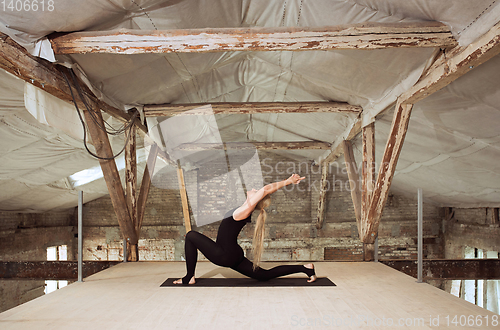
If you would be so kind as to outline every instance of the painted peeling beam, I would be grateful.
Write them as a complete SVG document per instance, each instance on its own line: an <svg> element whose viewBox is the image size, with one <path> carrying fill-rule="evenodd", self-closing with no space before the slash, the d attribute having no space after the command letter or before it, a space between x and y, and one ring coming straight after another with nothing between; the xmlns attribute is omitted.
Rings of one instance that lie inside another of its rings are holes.
<svg viewBox="0 0 500 330"><path fill-rule="evenodd" d="M405 103L414 104L429 96L450 84L454 81L500 53L500 21L486 33L475 41L466 46L456 46L441 53L432 65L412 88L400 95L398 99L398 103ZM371 122L385 110L378 111L370 111L363 113L363 126Z"/></svg>
<svg viewBox="0 0 500 330"><path fill-rule="evenodd" d="M457 79L478 66L499 54L500 54L500 21L483 36L465 47L461 47L457 46L456 48L444 53L441 57L436 60L436 66L427 72L426 76L422 77L413 87L399 97L400 103L409 103L413 104L423 99L446 86Z"/></svg>
<svg viewBox="0 0 500 330"><path fill-rule="evenodd" d="M363 229L362 238L363 243L368 244L373 244L378 234L378 228L384 207L385 206L396 168L397 163L400 155L407 131L413 104L397 104L390 131L377 177L375 183L370 202L366 216L367 221L366 225Z"/></svg>
<svg viewBox="0 0 500 330"><path fill-rule="evenodd" d="M304 141L293 141L291 142L237 142L215 143L195 143L183 144L175 148L175 150L190 150L194 151L207 150L251 150L255 149L262 150L329 150L332 144L326 142Z"/></svg>
<svg viewBox="0 0 500 330"><path fill-rule="evenodd" d="M101 53L124 54L167 53L194 53L232 51L295 51L318 50L347 49L372 49L410 47L453 47L457 44L448 27L440 22L421 22L417 23L368 23L349 25L319 27L233 28L169 30L126 30L75 32L74 33L53 35L50 39L55 53L59 55L66 54Z"/></svg>
<svg viewBox="0 0 500 330"><path fill-rule="evenodd" d="M64 72L69 78L69 74L66 68L59 66L40 58L35 57L30 54L22 47L5 34L0 33L0 68L27 82L62 100L68 102L73 103L70 89L64 77ZM132 115L111 106L100 100L81 82L84 95L93 103L98 105L99 108L123 122L127 122L131 119ZM139 123L136 123L142 134L148 133L146 127ZM80 109L86 108L81 100L77 97L77 103ZM75 93L75 86L70 78L68 79Z"/></svg>
<svg viewBox="0 0 500 330"><path fill-rule="evenodd" d="M325 212L326 198L329 168L329 164L324 162L321 166L322 168L321 172L320 191L318 202L316 225L317 229L322 229L325 218Z"/></svg>
<svg viewBox="0 0 500 330"><path fill-rule="evenodd" d="M353 140L362 130L361 125L361 121L359 118L353 121L351 126L346 129L342 134L338 136L336 140L333 144L330 151L324 159L319 161L321 164L325 163L329 163L333 162L338 158L344 153L343 142Z"/></svg>
<svg viewBox="0 0 500 330"><path fill-rule="evenodd" d="M218 103L202 104L198 103L192 104L178 104L144 105L144 113L146 117L170 116L183 115L198 115L221 114L246 114L269 113L314 113L318 112L335 113L351 113L358 114L363 111L361 107L339 102L250 102L246 103L234 102L227 102L225 103Z"/></svg>

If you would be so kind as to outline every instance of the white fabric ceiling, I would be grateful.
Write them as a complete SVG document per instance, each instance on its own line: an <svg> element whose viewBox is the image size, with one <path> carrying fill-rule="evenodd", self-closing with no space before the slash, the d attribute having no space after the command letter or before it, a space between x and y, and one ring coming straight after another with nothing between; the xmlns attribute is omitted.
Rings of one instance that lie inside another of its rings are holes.
<svg viewBox="0 0 500 330"><path fill-rule="evenodd" d="M436 50L432 49L400 48L402 49L287 52L232 52L197 54L156 54L134 55L84 54L56 59L77 64L96 89L124 109L137 105L164 103L338 101L362 106L365 111L379 111L391 106L399 95L414 84L431 61ZM406 22L433 20L449 25L456 39L465 46L499 22L500 5L492 0L473 1L463 0L436 1L426 0L401 1L393 0L264 1L124 0L119 1L101 0L81 1L69 0L55 3L54 12L0 12L0 29L35 54L51 58L44 37L54 31L103 30L124 28L149 30L230 27L328 26L369 22ZM446 88L415 105L409 130L394 180L393 189L412 195L420 186L429 200L443 206L500 206L500 178L496 161L500 143L496 133L500 110L499 74L500 61L497 57L475 69ZM45 211L76 206L76 193L66 178L71 174L99 164L84 151L74 108L43 99L44 95L9 75L0 71L0 128L2 165L0 169L0 210ZM233 115L216 117L222 141L323 141L333 143L354 119L346 114L312 114ZM381 157L392 118L389 112L376 121L378 161ZM102 179L80 187L88 200L107 194L106 187ZM325 153L316 151L280 151L292 159L316 159ZM48 104L47 115L34 104ZM123 143L117 139L113 143L118 151ZM355 149L360 150L360 141L356 139Z"/></svg>

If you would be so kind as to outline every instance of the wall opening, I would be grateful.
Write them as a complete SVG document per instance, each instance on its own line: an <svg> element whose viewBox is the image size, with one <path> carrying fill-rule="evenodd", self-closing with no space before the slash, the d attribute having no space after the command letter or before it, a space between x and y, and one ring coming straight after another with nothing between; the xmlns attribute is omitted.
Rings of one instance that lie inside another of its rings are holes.
<svg viewBox="0 0 500 330"><path fill-rule="evenodd" d="M500 314L499 306L500 304L500 280L483 280L479 279L477 280L453 280L450 293L478 306L486 309L495 313ZM485 251L481 249L466 246L464 249L464 259L478 259L489 258L498 259L500 254L496 251Z"/></svg>
<svg viewBox="0 0 500 330"><path fill-rule="evenodd" d="M53 246L47 248L47 261L67 261L67 245L63 245L59 246ZM64 287L68 285L68 280L45 280L45 286L44 293L47 294Z"/></svg>

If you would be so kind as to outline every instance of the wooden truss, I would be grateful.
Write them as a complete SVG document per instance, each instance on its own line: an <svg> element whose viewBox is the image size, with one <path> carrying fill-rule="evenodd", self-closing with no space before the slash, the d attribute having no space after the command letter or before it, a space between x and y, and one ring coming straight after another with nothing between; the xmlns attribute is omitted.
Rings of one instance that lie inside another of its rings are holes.
<svg viewBox="0 0 500 330"><path fill-rule="evenodd" d="M295 51L318 50L347 49L373 49L403 47L437 47L446 48L456 46L456 42L447 26L438 22L420 22L416 23L367 23L344 26L322 27L315 28L309 27L254 28L228 28L154 31L134 30L78 32L52 36L50 40L56 54L108 53L121 54L168 53L239 51Z"/></svg>
<svg viewBox="0 0 500 330"><path fill-rule="evenodd" d="M361 124L361 118L356 119L330 148L330 152L322 164L322 187L327 179L328 163L345 153L351 171L355 163L350 142L358 133L363 132L363 156L362 189L353 193L360 237L367 247L365 259L370 260L373 256L370 252L378 231L378 227L408 126L412 105L443 87L480 64L500 53L499 23L479 39L466 47L459 47L444 24L433 22L403 24L365 24L350 26L315 28L273 28L217 29L162 31L138 31L82 32L51 36L50 40L57 54L87 53L91 52L127 54L138 53L199 52L254 50L263 51L286 50L294 51L340 49L372 49L394 47L438 47L446 50L442 54L415 86L400 96L397 102L391 130L377 178L374 172L374 126ZM126 195L113 160L100 160L108 188L123 235L135 248L135 253L149 188L148 169L144 174L143 182L138 196L135 181L136 164L130 158L127 163ZM32 84L65 101L72 102L70 89L64 78L64 69L46 61L33 57L3 33L0 37L0 68ZM361 108L340 103L329 102L321 103L316 102L307 104L241 104L235 109L235 104L222 104L218 107L212 104L211 110L220 113L293 112L350 112L359 114ZM130 115L108 105L100 100L81 84L86 97L101 121L101 109L124 121L130 120ZM91 136L98 155L105 158L111 157L112 153L107 135L87 119ZM169 105L146 106L145 113L151 116L171 116L190 109ZM318 210L317 227L322 226L326 192L322 189ZM133 157L135 150L135 133L134 138L127 146L127 158ZM363 113L363 117L373 120L379 113ZM166 156L154 146L151 155ZM138 124L139 132L146 132L145 128ZM79 107L84 108L81 100L77 100Z"/></svg>

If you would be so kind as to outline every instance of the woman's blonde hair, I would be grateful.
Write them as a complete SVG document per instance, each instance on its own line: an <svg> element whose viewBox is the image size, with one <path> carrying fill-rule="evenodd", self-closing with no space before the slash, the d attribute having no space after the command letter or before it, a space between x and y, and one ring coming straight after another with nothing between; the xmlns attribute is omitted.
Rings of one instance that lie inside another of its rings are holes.
<svg viewBox="0 0 500 330"><path fill-rule="evenodd" d="M252 245L253 269L256 270L259 266L262 254L263 248L263 243L265 228L265 224L267 217L267 213L265 210L271 203L270 195L266 195L259 201L255 208L260 211L256 223L254 231L254 235Z"/></svg>

